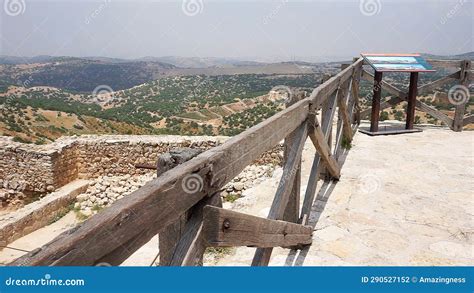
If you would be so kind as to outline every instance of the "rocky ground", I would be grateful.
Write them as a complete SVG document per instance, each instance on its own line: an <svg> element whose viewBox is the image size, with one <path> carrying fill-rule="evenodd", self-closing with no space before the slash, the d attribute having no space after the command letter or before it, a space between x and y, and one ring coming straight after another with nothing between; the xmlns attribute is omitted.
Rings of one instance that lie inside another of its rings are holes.
<svg viewBox="0 0 474 293"><path fill-rule="evenodd" d="M91 180L88 188L86 192L78 196L74 208L83 215L87 217L98 212L102 209L109 206L118 199L120 199L138 189L149 181L156 177L154 173L147 173L149 174L130 176L132 175L114 176L104 176Z"/></svg>
<svg viewBox="0 0 474 293"><path fill-rule="evenodd" d="M102 176L98 178L91 180L89 187L86 192L78 196L74 208L82 218L88 217L111 205L115 201L131 193L147 183L149 181L157 177L153 171L149 173L142 175ZM240 197L244 196L243 192L261 182L266 178L271 177L275 166L271 164L265 165L252 165L248 166L235 178L224 187L221 194L224 201L233 202Z"/></svg>

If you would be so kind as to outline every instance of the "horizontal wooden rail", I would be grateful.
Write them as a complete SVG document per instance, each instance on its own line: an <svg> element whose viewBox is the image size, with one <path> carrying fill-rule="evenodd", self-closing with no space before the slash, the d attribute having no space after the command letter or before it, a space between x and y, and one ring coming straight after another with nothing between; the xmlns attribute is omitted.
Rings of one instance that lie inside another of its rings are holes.
<svg viewBox="0 0 474 293"><path fill-rule="evenodd" d="M311 107L312 111L316 111L328 97L338 89L340 84L346 82L350 78L351 78L355 68L361 66L363 62L363 58L359 58L358 60L347 67L334 76L329 79L323 83L318 87L314 89L309 98L312 103Z"/></svg>
<svg viewBox="0 0 474 293"><path fill-rule="evenodd" d="M463 126L467 126L466 125L474 123L474 115L472 115L465 117L463 120Z"/></svg>
<svg viewBox="0 0 474 293"><path fill-rule="evenodd" d="M204 226L203 230L208 246L217 247L224 247L243 246L267 248L270 247L291 247L311 244L312 240L312 227L284 221L266 219L233 211L209 206L204 207Z"/></svg>

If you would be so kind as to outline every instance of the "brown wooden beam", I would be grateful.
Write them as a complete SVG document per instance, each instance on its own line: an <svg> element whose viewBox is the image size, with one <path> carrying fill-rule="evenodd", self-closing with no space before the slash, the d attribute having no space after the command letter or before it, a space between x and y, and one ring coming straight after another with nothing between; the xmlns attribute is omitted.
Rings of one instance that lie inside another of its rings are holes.
<svg viewBox="0 0 474 293"><path fill-rule="evenodd" d="M190 215L191 215L189 219L186 223L180 238L171 256L170 266L191 266L202 265L203 258L203 254L206 248L206 240L203 231L203 211L206 206L211 206L222 207L222 201L219 191L210 197L205 198L189 211ZM162 266L161 262L159 266Z"/></svg>
<svg viewBox="0 0 474 293"><path fill-rule="evenodd" d="M471 69L471 60L464 60L461 64L460 79L460 85L465 87L467 92L466 94L465 101L461 101L456 105L453 122L453 130L457 132L462 131L463 127L463 121L466 105L469 101L469 84L470 80L469 76L469 72Z"/></svg>
<svg viewBox="0 0 474 293"><path fill-rule="evenodd" d="M318 121L316 117L312 126L312 130L309 135L317 151L325 163L326 168L327 168L331 175L333 177L337 179L340 177L340 168L338 164L332 155L326 138L327 131L324 133ZM329 129L325 126L325 130Z"/></svg>
<svg viewBox="0 0 474 293"><path fill-rule="evenodd" d="M372 100L371 121L370 132L377 132L378 130L378 124L380 113L380 107L381 95L382 87L381 83L382 79L382 72L376 71L374 76L373 95Z"/></svg>
<svg viewBox="0 0 474 293"><path fill-rule="evenodd" d="M297 163L300 160L304 144L307 138L308 132L308 126L306 122L299 127L297 137L294 141L287 161L283 169L283 173L268 216L269 219L277 220L282 218L284 214L292 188L292 184L296 173ZM264 266L268 264L272 251L271 247L264 249L257 249L252 262L252 266Z"/></svg>
<svg viewBox="0 0 474 293"><path fill-rule="evenodd" d="M244 246L265 248L278 247L292 247L312 244L312 227L284 221L267 219L233 211L209 206L204 207L204 225L203 229L207 242L207 246L218 247L225 247Z"/></svg>
<svg viewBox="0 0 474 293"><path fill-rule="evenodd" d="M410 80L408 96L407 114L406 121L406 129L413 129L415 117L415 107L417 94L418 72L411 72L410 75Z"/></svg>
<svg viewBox="0 0 474 293"><path fill-rule="evenodd" d="M466 125L474 123L474 115L472 115L465 117L463 120L463 126L467 126Z"/></svg>

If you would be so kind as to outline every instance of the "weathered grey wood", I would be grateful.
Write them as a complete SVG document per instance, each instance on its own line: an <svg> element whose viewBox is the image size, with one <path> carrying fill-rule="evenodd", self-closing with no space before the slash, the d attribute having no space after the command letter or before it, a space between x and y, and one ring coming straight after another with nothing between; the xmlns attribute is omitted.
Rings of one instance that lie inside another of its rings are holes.
<svg viewBox="0 0 474 293"><path fill-rule="evenodd" d="M320 177L321 168L322 162L320 154L316 153L313 161L309 177L308 182L305 193L304 201L303 201L299 223L306 225L308 220L309 220L309 216L314 199L317 187L317 183Z"/></svg>
<svg viewBox="0 0 474 293"><path fill-rule="evenodd" d="M206 241L202 231L203 221L203 210L205 206L211 206L222 207L222 202L220 192L218 192L213 195L205 198L189 211L191 216L185 225L180 238L172 254L172 258L169 265L174 266L191 266L202 265L203 254L206 248Z"/></svg>
<svg viewBox="0 0 474 293"><path fill-rule="evenodd" d="M472 115L465 117L463 120L463 126L467 126L466 125L474 123L474 115Z"/></svg>
<svg viewBox="0 0 474 293"><path fill-rule="evenodd" d="M328 127L328 131L326 134L326 141L329 147L329 152L332 153L333 137L333 130L332 132L333 124L333 120L336 112L338 95L339 97L342 92L340 84L337 91L326 99L322 105L321 112L321 124L323 128ZM322 166L321 175L322 179L329 179L331 176L327 170L325 161L323 159ZM316 116L309 115L310 119L310 123L317 120ZM312 136L312 132L309 132L311 138Z"/></svg>
<svg viewBox="0 0 474 293"><path fill-rule="evenodd" d="M314 89L309 98L308 98L311 102L311 111L315 112L322 104L333 92L337 90L340 84L344 82L352 76L353 72L353 68L361 66L363 62L363 58L359 58L358 60L334 76L330 78L318 87Z"/></svg>
<svg viewBox="0 0 474 293"><path fill-rule="evenodd" d="M336 161L333 157L330 150L329 145L326 143L325 136L327 136L327 132L326 134L322 131L321 127L316 119L313 125L313 131L309 133L309 135L316 149L320 155L324 162L326 167L331 175L333 177L337 179L340 177L340 169Z"/></svg>
<svg viewBox="0 0 474 293"><path fill-rule="evenodd" d="M313 203L318 181L320 177L324 165L322 161L321 156L317 151L313 159L312 165L304 198L300 215L299 223L306 224L309 218L309 214L311 210L312 203ZM308 118L309 128L308 133L310 134L314 132L314 121L318 121L317 120L316 112L310 111ZM327 123L324 130L325 137L326 141L329 136L330 127L331 123ZM325 79L323 79L323 83L330 78L328 77Z"/></svg>
<svg viewBox="0 0 474 293"><path fill-rule="evenodd" d="M159 258L160 258L159 262L160 266L169 266L173 257L173 253L180 239L187 221L187 213L183 213L178 220L174 222L167 226L164 230L160 232L159 237L159 254L160 252Z"/></svg>
<svg viewBox="0 0 474 293"><path fill-rule="evenodd" d="M352 139L353 134L352 133L352 127L349 115L348 107L347 104L349 88L351 80L350 78L347 82L342 85L342 90L343 88L341 95L338 95L337 100L337 102L339 110L339 116L342 121L343 127L343 134L344 138L348 140L350 142Z"/></svg>
<svg viewBox="0 0 474 293"><path fill-rule="evenodd" d="M452 68L460 68L462 60L443 60L431 59L427 59L427 62L433 66L433 67Z"/></svg>
<svg viewBox="0 0 474 293"><path fill-rule="evenodd" d="M167 226L160 234L159 240L160 262L160 266L169 266L171 262L175 248L182 235L188 216L185 212L177 221ZM190 160L202 152L200 149L184 148L175 148L166 153L162 154L158 157L156 169L157 171L157 177L170 170L178 165Z"/></svg>
<svg viewBox="0 0 474 293"><path fill-rule="evenodd" d="M300 196L301 174L301 160L300 158L298 165L295 176L291 193L289 197L288 203L284 213L283 220L291 222L297 222L299 218L300 202ZM290 151L292 146L297 138L297 130L295 130L285 139L284 146L284 159L283 163L285 164L289 157ZM286 106L288 107L296 102L304 98L304 92L297 92L294 96L293 100L288 102Z"/></svg>
<svg viewBox="0 0 474 293"><path fill-rule="evenodd" d="M282 176L268 216L269 219L282 219L287 205L296 171L308 133L308 123L303 123L298 130L297 139L295 139L290 151L287 162L284 166ZM272 251L270 247L265 249L257 249L251 266L263 266L268 264Z"/></svg>
<svg viewBox="0 0 474 293"><path fill-rule="evenodd" d="M249 164L265 151L271 148L307 119L310 99L304 99L255 126L230 139L223 144L199 155L193 159L174 168L148 183L140 189L125 197L78 226L60 235L44 246L14 261L11 265L92 265L98 260L139 235L146 235L149 239L161 231L168 225L178 219L181 215L209 193L214 193L242 171ZM182 186L191 175L201 177L203 186L194 193L183 193ZM145 231L151 228L151 232Z"/></svg>
<svg viewBox="0 0 474 293"><path fill-rule="evenodd" d="M419 87L418 88L417 93L418 91L418 96L424 95L428 93L432 92L436 89L441 87L446 84L455 80L458 80L460 75L460 71L459 71L449 75L436 80L432 82Z"/></svg>
<svg viewBox="0 0 474 293"><path fill-rule="evenodd" d="M157 177L169 170L177 166L178 165L190 160L191 159L202 153L202 149L184 148L175 148L166 153L162 154L158 157L156 169L157 169Z"/></svg>
<svg viewBox="0 0 474 293"><path fill-rule="evenodd" d="M244 246L265 248L274 247L292 247L312 244L312 227L284 221L267 219L233 211L209 206L204 207L204 226L203 230L206 237L208 246L217 247L225 247Z"/></svg>
<svg viewBox="0 0 474 293"><path fill-rule="evenodd" d="M385 101L381 102L380 107L381 110L389 108L393 106L397 105L405 100L397 96L391 96ZM362 118L366 118L371 113L371 109L369 108L360 112L360 117Z"/></svg>
<svg viewBox="0 0 474 293"><path fill-rule="evenodd" d="M457 105L456 105L453 122L453 128L452 128L454 131L458 132L462 131L463 127L463 121L466 105L469 101L469 97L466 97L466 101ZM469 89L469 79L468 75L471 68L471 61L469 60L464 60L461 64L460 79L460 85L463 86L467 89Z"/></svg>
<svg viewBox="0 0 474 293"><path fill-rule="evenodd" d="M418 100L416 100L416 104L415 105L419 110L428 114L439 120L443 121L448 127L452 128L453 120L453 119L449 117L445 114L430 106Z"/></svg>
<svg viewBox="0 0 474 293"><path fill-rule="evenodd" d="M385 90L392 95L398 97L403 98L401 99L406 100L407 94L396 87L387 82L382 80L381 82L381 86L383 90ZM362 74L362 78L368 81L373 82L374 78L374 75L369 72L363 69Z"/></svg>
<svg viewBox="0 0 474 293"><path fill-rule="evenodd" d="M333 153L333 157L337 163L339 157L341 146L342 141L343 137L343 122L339 114L337 123L335 139L335 145ZM352 131L352 126L350 126L351 128L351 133Z"/></svg>
<svg viewBox="0 0 474 293"><path fill-rule="evenodd" d="M359 125L360 123L361 118L360 113L361 110L360 105L360 101L359 92L360 82L363 66L362 68L363 63L359 63L358 65L354 67L354 70L352 78L351 91L352 101L353 105L354 106L350 107L351 111L355 111L354 115L352 116L351 114L351 119L353 116L353 121ZM358 59L354 58L353 62L357 62Z"/></svg>

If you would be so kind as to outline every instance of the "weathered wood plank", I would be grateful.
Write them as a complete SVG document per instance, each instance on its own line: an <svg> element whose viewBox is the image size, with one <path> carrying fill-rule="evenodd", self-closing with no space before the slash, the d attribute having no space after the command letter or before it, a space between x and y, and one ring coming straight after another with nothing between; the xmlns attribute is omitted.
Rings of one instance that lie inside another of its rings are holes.
<svg viewBox="0 0 474 293"><path fill-rule="evenodd" d="M321 125L320 127L317 117L312 126L313 131L309 133L309 135L316 149L325 163L325 165L332 177L338 179L340 176L340 168L338 164L332 155L329 146L326 141L328 141L324 138L328 135L322 131Z"/></svg>
<svg viewBox="0 0 474 293"><path fill-rule="evenodd" d="M342 94L337 96L337 102L339 110L339 116L342 121L343 127L343 137L349 141L351 141L353 136L352 131L352 127L350 119L349 114L347 103L348 97L348 93L351 80L350 79L342 86L343 90Z"/></svg>
<svg viewBox="0 0 474 293"><path fill-rule="evenodd" d="M466 125L474 123L474 115L472 115L465 117L463 120L463 126L467 126Z"/></svg>
<svg viewBox="0 0 474 293"><path fill-rule="evenodd" d="M430 106L424 103L419 100L416 100L416 104L415 105L419 110L428 114L435 118L444 122L448 127L452 128L453 120L453 119L449 117L445 114Z"/></svg>
<svg viewBox="0 0 474 293"><path fill-rule="evenodd" d="M172 258L169 264L171 266L191 266L202 265L202 260L206 245L205 237L202 231L203 221L203 210L205 206L211 206L222 207L222 202L220 192L218 192L213 195L205 198L189 211L191 216L184 226L183 232L172 254Z"/></svg>
<svg viewBox="0 0 474 293"><path fill-rule="evenodd" d="M460 68L462 60L445 60L431 59L427 59L427 62L433 66L433 67L452 68Z"/></svg>
<svg viewBox="0 0 474 293"><path fill-rule="evenodd" d="M215 192L237 175L249 164L265 151L271 148L306 120L309 110L309 99L305 99L280 112L259 124L234 137L223 144L201 154L195 158L174 168L148 183L138 190L120 200L116 201L112 206L104 210L75 228L65 232L43 247L25 255L12 263L12 265L93 265L96 261L129 241L140 234L147 235L148 240L176 220L186 211L193 206L207 194ZM193 193L183 193L183 188L192 178L197 179L198 189ZM152 229L152 232L145 232L146 229Z"/></svg>
<svg viewBox="0 0 474 293"><path fill-rule="evenodd" d="M421 96L434 91L436 89L441 87L446 84L455 80L458 80L460 75L460 71L459 71L449 75L436 80L432 82L419 87L417 91L419 97L420 96Z"/></svg>
<svg viewBox="0 0 474 293"><path fill-rule="evenodd" d="M362 71L363 67L361 62L358 65L354 67L354 72L353 72L351 89L352 97L352 102L354 109L355 113L354 114L354 120L359 126L361 120L360 111L361 111L360 104L359 90ZM355 61L359 60L354 58L353 62L357 62ZM352 115L351 118L352 120Z"/></svg>
<svg viewBox="0 0 474 293"><path fill-rule="evenodd" d="M386 101L382 102L381 101L380 108L381 110L389 108L393 106L397 105L405 100L397 96L391 96L393 97L389 97ZM361 118L365 118L370 115L371 111L371 108L368 108L360 112L360 116Z"/></svg>
<svg viewBox="0 0 474 293"><path fill-rule="evenodd" d="M300 218L299 223L306 225L309 219L309 217L313 203L317 187L317 184L320 177L322 161L319 153L316 153L313 161L306 189L305 194L304 200L302 206Z"/></svg>
<svg viewBox="0 0 474 293"><path fill-rule="evenodd" d="M183 213L177 221L167 226L160 234L159 240L160 266L166 266L170 265L176 246L181 237L188 217L187 213ZM156 169L158 178L162 174L183 163L190 160L200 154L203 150L188 148L177 148L169 151L169 152L162 154L158 157Z"/></svg>
<svg viewBox="0 0 474 293"><path fill-rule="evenodd" d="M312 227L284 221L267 219L238 212L209 206L204 207L204 225L203 229L207 242L208 246L217 247L225 247L244 246L265 248L274 247L292 247L312 244Z"/></svg>
<svg viewBox="0 0 474 293"><path fill-rule="evenodd" d="M329 129L326 133L325 141L326 141L329 147L329 152L332 153L333 135L333 122L337 107L337 96L341 94L341 88L339 87L336 93L330 96L323 104L321 110L321 124L323 129ZM321 178L325 179L329 179L331 176L327 170L325 161L323 159L322 163ZM312 122L316 121L317 117L309 114L310 127ZM309 132L311 138L313 132Z"/></svg>
<svg viewBox="0 0 474 293"><path fill-rule="evenodd" d="M387 82L382 80L380 84L381 84L382 89L385 90L392 95L398 97L403 98L401 99L406 100L407 94L391 84ZM374 82L374 75L369 72L363 69L362 74L362 78L372 83Z"/></svg>
<svg viewBox="0 0 474 293"><path fill-rule="evenodd" d="M283 220L291 222L297 222L299 218L300 195L301 175L301 160L300 158L298 165L295 176L292 189L289 198L287 206L284 213ZM292 146L297 138L297 130L295 130L285 139L284 146L284 159L283 163L285 164L289 157L290 151ZM286 106L287 107L304 98L304 92L299 92L295 94L293 100L288 102Z"/></svg>
<svg viewBox="0 0 474 293"><path fill-rule="evenodd" d="M183 213L178 220L174 222L167 226L164 230L159 233L159 262L160 266L169 266L171 262L173 255L175 249L180 239L187 221L187 213Z"/></svg>
<svg viewBox="0 0 474 293"><path fill-rule="evenodd" d="M170 170L178 165L190 160L200 154L203 150L199 149L185 148L175 148L166 153L161 154L158 158L156 167L157 173L157 177L166 172Z"/></svg>
<svg viewBox="0 0 474 293"><path fill-rule="evenodd" d="M361 66L363 62L363 58L359 58L358 60L347 67L334 76L330 78L318 87L314 89L309 98L311 101L311 111L315 112L322 104L333 92L337 90L340 84L344 82L352 76L353 72L353 68Z"/></svg>
<svg viewBox="0 0 474 293"><path fill-rule="evenodd" d="M457 132L462 131L463 127L463 121L466 105L469 101L469 72L471 69L471 60L463 60L461 64L460 79L460 85L465 87L467 90L467 97L464 97L466 101L461 101L462 103L457 104L455 110L452 129Z"/></svg>
<svg viewBox="0 0 474 293"><path fill-rule="evenodd" d="M282 176L268 216L269 219L277 220L282 218L287 205L293 182L298 161L300 160L304 144L307 138L308 132L308 124L305 123L299 126L297 137L294 142L289 153L288 159L284 167ZM272 251L270 247L265 249L257 249L251 266L263 266L268 264Z"/></svg>

